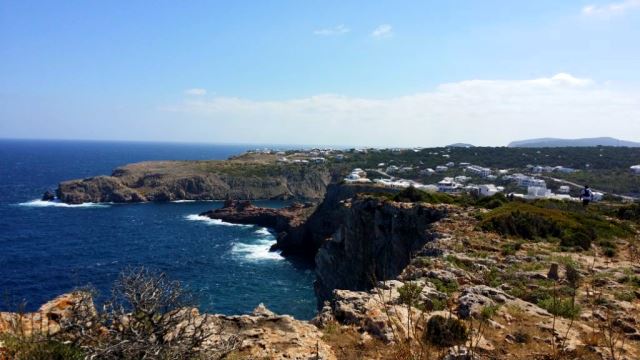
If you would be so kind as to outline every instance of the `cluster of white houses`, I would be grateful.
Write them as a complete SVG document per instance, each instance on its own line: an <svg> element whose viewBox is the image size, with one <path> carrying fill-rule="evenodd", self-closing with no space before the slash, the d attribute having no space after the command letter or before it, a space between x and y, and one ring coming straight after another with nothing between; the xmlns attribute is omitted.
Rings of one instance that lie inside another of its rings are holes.
<svg viewBox="0 0 640 360"><path fill-rule="evenodd" d="M366 176L366 172L359 168L354 169L344 180L349 183L372 183L389 188L402 189L412 186L418 189L429 192L458 193L466 192L476 194L480 196L491 196L506 191L504 187L490 183L478 185L468 183L474 178L481 177L488 180L498 179L491 169L460 162L459 166L465 168L465 174L453 177L445 177L436 184L424 184L411 180L398 178L369 180ZM511 196L529 199L538 199L579 200L569 195L571 188L567 185L563 185L558 188L557 194L548 189L545 180L519 173L510 174L505 170L497 170L502 180L515 182L518 187L525 189L526 193L512 193ZM386 173L400 173L414 169L410 167L400 167L393 165L386 168ZM430 169L421 170L420 174L432 174L442 170L437 167L436 170ZM594 200L601 200L602 193L594 193ZM381 163L378 171L384 168L385 164ZM441 166L447 169L455 164L446 164L450 166ZM640 174L640 166L638 166L638 174Z"/></svg>

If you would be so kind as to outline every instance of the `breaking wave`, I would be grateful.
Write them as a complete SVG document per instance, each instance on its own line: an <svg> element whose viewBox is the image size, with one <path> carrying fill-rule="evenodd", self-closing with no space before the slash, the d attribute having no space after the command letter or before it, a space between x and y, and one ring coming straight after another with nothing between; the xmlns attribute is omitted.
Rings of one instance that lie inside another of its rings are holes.
<svg viewBox="0 0 640 360"><path fill-rule="evenodd" d="M206 216L204 216L196 214L193 214L185 216L186 219L192 221L200 221L205 223L209 225L232 226L239 227L253 227L253 225L240 224L236 224L222 221L223 220L217 219L212 219Z"/></svg>
<svg viewBox="0 0 640 360"><path fill-rule="evenodd" d="M38 199L30 201L17 204L20 206L33 207L54 207L77 208L105 208L111 205L107 203L89 203L73 204L69 204L62 202L58 200L50 201L46 201Z"/></svg>

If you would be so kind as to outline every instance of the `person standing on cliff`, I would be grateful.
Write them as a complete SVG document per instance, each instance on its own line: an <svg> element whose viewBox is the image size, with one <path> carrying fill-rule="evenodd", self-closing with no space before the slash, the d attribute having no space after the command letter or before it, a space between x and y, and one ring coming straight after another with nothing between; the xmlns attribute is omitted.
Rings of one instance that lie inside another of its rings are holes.
<svg viewBox="0 0 640 360"><path fill-rule="evenodd" d="M593 199L593 193L590 188L589 185L585 185L585 186L581 193L580 198L582 200L583 206L584 207L586 208Z"/></svg>

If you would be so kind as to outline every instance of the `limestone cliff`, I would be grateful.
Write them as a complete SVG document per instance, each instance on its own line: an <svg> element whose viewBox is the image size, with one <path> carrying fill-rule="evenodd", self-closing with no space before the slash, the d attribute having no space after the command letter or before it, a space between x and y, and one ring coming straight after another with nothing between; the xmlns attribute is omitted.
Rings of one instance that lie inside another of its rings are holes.
<svg viewBox="0 0 640 360"><path fill-rule="evenodd" d="M408 264L413 256L438 235L430 229L432 224L446 216L450 208L446 205L436 205L391 202L371 197L345 202L340 211L342 221L334 235L321 246L315 258L316 266L316 288L319 304L331 298L333 289L369 290L377 280L392 279L399 275Z"/></svg>
<svg viewBox="0 0 640 360"><path fill-rule="evenodd" d="M74 204L88 202L115 202L119 203L130 202L187 200L215 200L231 198L238 199L284 199L319 200L323 198L328 184L332 181L329 168L319 165L282 165L234 160L226 161L158 161L137 163L124 166L114 170L111 176L102 176L66 181L59 184L56 195L62 202Z"/></svg>

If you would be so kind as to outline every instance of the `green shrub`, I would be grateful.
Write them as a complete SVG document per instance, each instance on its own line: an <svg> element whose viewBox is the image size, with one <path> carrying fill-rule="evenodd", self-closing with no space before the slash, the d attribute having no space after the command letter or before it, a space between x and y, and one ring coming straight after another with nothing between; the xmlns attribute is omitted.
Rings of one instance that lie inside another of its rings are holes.
<svg viewBox="0 0 640 360"><path fill-rule="evenodd" d="M400 303L409 306L417 306L419 302L420 298L420 294L423 288L417 284L413 282L407 282L402 286L398 289L399 295L399 299Z"/></svg>
<svg viewBox="0 0 640 360"><path fill-rule="evenodd" d="M454 203L454 198L449 195L441 193L431 193L419 190L412 186L409 187L401 191L393 196L392 200L400 202L423 202L435 204L445 203L446 204L450 204Z"/></svg>
<svg viewBox="0 0 640 360"><path fill-rule="evenodd" d="M523 344L529 343L531 339L531 336L527 333L520 329L515 331L513 335L516 343Z"/></svg>
<svg viewBox="0 0 640 360"><path fill-rule="evenodd" d="M431 299L430 300L430 307L428 310L432 311L436 311L445 310L447 306L447 304L446 300L437 298L433 298Z"/></svg>
<svg viewBox="0 0 640 360"><path fill-rule="evenodd" d="M508 202L508 201L504 194L499 193L489 197L485 197L478 199L475 203L476 206L482 207L488 209L494 209L499 207L503 205Z"/></svg>
<svg viewBox="0 0 640 360"><path fill-rule="evenodd" d="M480 318L484 320L488 320L490 319L496 314L500 307L499 305L487 305L489 306L485 306L481 309Z"/></svg>
<svg viewBox="0 0 640 360"><path fill-rule="evenodd" d="M617 300L624 301L632 302L633 301L636 299L636 295L633 292L629 291L618 291L620 292L615 292L614 295Z"/></svg>
<svg viewBox="0 0 640 360"><path fill-rule="evenodd" d="M427 278L427 280L433 284L437 290L441 292L446 294L450 294L453 293L459 289L459 285L456 280L447 281L436 278Z"/></svg>
<svg viewBox="0 0 640 360"><path fill-rule="evenodd" d="M444 348L462 344L468 341L469 333L464 323L457 319L444 317L439 315L436 315L431 317L427 323L426 329L423 336L423 341L435 346Z"/></svg>
<svg viewBox="0 0 640 360"><path fill-rule="evenodd" d="M1 335L0 342L3 344L4 350L9 359L14 359L19 360L23 359L28 360L83 360L85 356L81 349L68 344L52 340L23 336ZM0 358L2 358L3 353L0 351Z"/></svg>
<svg viewBox="0 0 640 360"><path fill-rule="evenodd" d="M591 247L592 239L596 236L593 234L589 234L581 229L576 231L568 231L568 235L563 236L560 242L560 246L564 248L577 248L587 250Z"/></svg>
<svg viewBox="0 0 640 360"><path fill-rule="evenodd" d="M550 201L530 203L510 202L483 215L479 224L480 229L497 233L510 237L530 240L543 239L549 240L560 239L560 247L567 248L589 249L594 240L608 240L618 237L627 237L634 233L627 225L613 222L598 214L581 211L574 211L571 205Z"/></svg>
<svg viewBox="0 0 640 360"><path fill-rule="evenodd" d="M640 204L636 203L630 205L619 207L615 213L615 216L619 218L619 219L636 221L640 221Z"/></svg>
<svg viewBox="0 0 640 360"><path fill-rule="evenodd" d="M561 299L549 297L542 300L538 301L538 306L548 311L552 314L563 317L571 319L575 319L581 312L580 306L574 304L571 299Z"/></svg>

